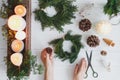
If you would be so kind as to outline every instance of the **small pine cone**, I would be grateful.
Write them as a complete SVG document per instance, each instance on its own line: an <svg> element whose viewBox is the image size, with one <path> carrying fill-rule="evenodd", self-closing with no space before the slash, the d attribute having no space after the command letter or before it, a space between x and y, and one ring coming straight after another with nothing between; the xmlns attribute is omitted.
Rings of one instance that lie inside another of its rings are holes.
<svg viewBox="0 0 120 80"><path fill-rule="evenodd" d="M87 40L87 44L91 47L95 47L99 46L100 41L98 37L94 35L92 35L88 37Z"/></svg>
<svg viewBox="0 0 120 80"><path fill-rule="evenodd" d="M84 32L89 30L90 28L91 30L91 24L90 20L86 19L82 19L79 23L79 29L80 29Z"/></svg>
<svg viewBox="0 0 120 80"><path fill-rule="evenodd" d="M101 53L102 56L106 56L107 54L108 53L104 50L102 50Z"/></svg>

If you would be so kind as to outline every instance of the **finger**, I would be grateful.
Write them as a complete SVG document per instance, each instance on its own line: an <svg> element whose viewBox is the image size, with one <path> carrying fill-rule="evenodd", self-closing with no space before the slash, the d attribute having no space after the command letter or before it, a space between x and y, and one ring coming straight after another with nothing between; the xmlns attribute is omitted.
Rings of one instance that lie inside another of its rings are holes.
<svg viewBox="0 0 120 80"><path fill-rule="evenodd" d="M47 52L47 54L46 58L47 56L46 61L47 65L50 64L51 64L51 62L49 54Z"/></svg>
<svg viewBox="0 0 120 80"><path fill-rule="evenodd" d="M41 57L44 58L46 58L46 50L44 49L41 53Z"/></svg>
<svg viewBox="0 0 120 80"><path fill-rule="evenodd" d="M88 65L87 60L85 66L85 72L86 70Z"/></svg>
<svg viewBox="0 0 120 80"><path fill-rule="evenodd" d="M44 49L41 53L41 56L40 56L43 63L44 64L45 64L46 56L46 51Z"/></svg>
<svg viewBox="0 0 120 80"><path fill-rule="evenodd" d="M53 60L53 53L51 53L50 58L50 60L54 61Z"/></svg>
<svg viewBox="0 0 120 80"><path fill-rule="evenodd" d="M78 72L78 64L76 64L74 71L74 75L76 75Z"/></svg>
<svg viewBox="0 0 120 80"><path fill-rule="evenodd" d="M85 74L87 67L87 62L84 58L83 65L84 65L83 67L83 71Z"/></svg>
<svg viewBox="0 0 120 80"><path fill-rule="evenodd" d="M83 74L86 70L86 65L87 67L85 58L82 58L80 62L79 68L79 72L78 70L79 74L81 71Z"/></svg>
<svg viewBox="0 0 120 80"><path fill-rule="evenodd" d="M46 55L46 61L48 62L50 59L48 52Z"/></svg>

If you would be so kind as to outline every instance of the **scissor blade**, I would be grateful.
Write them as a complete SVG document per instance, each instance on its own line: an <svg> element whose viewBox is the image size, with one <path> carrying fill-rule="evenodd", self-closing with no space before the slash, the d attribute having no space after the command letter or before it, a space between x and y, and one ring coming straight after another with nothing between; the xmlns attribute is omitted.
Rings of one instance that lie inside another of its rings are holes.
<svg viewBox="0 0 120 80"><path fill-rule="evenodd" d="M91 60L88 55L87 51L86 50L86 54L88 62L88 66L92 65L91 64ZM92 59L92 52L91 50L90 56Z"/></svg>
<svg viewBox="0 0 120 80"><path fill-rule="evenodd" d="M86 54L88 62L90 62L91 61L88 55L87 51L86 50Z"/></svg>
<svg viewBox="0 0 120 80"><path fill-rule="evenodd" d="M92 50L90 53L90 61L91 63L92 55Z"/></svg>
<svg viewBox="0 0 120 80"><path fill-rule="evenodd" d="M89 65L87 65L87 68L85 73L87 74L87 70L88 72Z"/></svg>
<svg viewBox="0 0 120 80"><path fill-rule="evenodd" d="M87 61L88 60L89 60L88 54L86 50Z"/></svg>

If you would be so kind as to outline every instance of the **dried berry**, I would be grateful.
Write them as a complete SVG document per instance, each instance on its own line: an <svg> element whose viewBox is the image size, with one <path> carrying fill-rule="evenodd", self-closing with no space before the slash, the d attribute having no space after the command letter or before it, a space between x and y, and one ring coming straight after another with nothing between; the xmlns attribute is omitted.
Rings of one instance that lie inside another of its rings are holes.
<svg viewBox="0 0 120 80"><path fill-rule="evenodd" d="M86 19L84 19L80 21L79 24L79 28L84 32L89 30L90 28L91 30L91 24L90 20Z"/></svg>
<svg viewBox="0 0 120 80"><path fill-rule="evenodd" d="M88 37L87 40L87 44L91 47L95 47L99 46L100 42L99 38L95 35L92 35Z"/></svg>

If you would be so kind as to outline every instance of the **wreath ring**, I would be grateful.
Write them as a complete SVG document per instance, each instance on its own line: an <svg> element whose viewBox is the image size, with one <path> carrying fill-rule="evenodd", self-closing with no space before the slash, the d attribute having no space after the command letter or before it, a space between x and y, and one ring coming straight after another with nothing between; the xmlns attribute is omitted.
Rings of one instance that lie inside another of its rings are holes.
<svg viewBox="0 0 120 80"><path fill-rule="evenodd" d="M71 23L71 18L75 18L74 13L77 9L76 6L72 5L72 2L74 1L70 0L72 1L68 0L39 0L39 9L37 9L34 11L35 15L35 20L37 20L41 22L42 30L43 30L48 27L55 28L59 31L63 31L62 25L63 27L66 23L67 24ZM42 10L46 8L46 7L50 7L48 6L54 6L57 13L57 14L51 17L47 16L47 14Z"/></svg>
<svg viewBox="0 0 120 80"><path fill-rule="evenodd" d="M77 59L80 49L84 47L83 46L80 41L81 39L81 35L70 35L70 32L69 32L63 37L65 38L59 38L54 40L49 43L49 44L53 45L55 50L54 51L56 55L56 57L60 58L62 61L69 60L70 63L72 63ZM71 48L71 52L64 51L62 47L63 47L63 44L64 40L68 40L71 41L72 45Z"/></svg>

